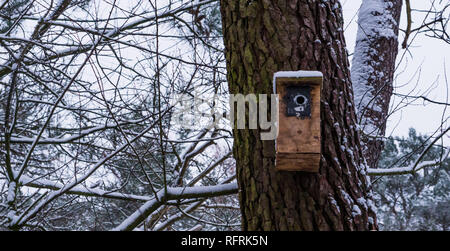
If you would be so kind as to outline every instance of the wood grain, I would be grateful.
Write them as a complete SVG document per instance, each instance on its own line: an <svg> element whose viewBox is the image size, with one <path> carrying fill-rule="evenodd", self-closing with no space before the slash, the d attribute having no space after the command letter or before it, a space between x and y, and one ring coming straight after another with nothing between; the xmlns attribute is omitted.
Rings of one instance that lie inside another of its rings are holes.
<svg viewBox="0 0 450 251"><path fill-rule="evenodd" d="M320 165L320 154L316 153L277 153L276 160L276 170L281 171L293 171L314 172L318 172Z"/></svg>
<svg viewBox="0 0 450 251"><path fill-rule="evenodd" d="M279 134L276 143L277 161L276 166L276 170L317 172L320 164L321 142L320 107L320 99L322 82L322 78L277 78L276 83L276 90L279 95L279 110ZM286 93L286 87L294 85L308 85L312 87L311 94L311 118L302 119L292 116L286 116L286 103L282 100Z"/></svg>

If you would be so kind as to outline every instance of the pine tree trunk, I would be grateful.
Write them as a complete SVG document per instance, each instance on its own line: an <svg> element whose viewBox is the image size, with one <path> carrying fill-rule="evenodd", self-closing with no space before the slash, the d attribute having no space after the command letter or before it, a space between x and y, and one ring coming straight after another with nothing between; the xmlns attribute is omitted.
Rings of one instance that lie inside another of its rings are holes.
<svg viewBox="0 0 450 251"><path fill-rule="evenodd" d="M376 229L377 225L370 194L370 182L367 178L365 164L358 134L348 62L343 31L342 11L338 1L273 0L221 0L221 7L230 93L234 94L263 93L272 94L272 79L274 72L284 70L317 70L322 72L324 76L322 95L322 153L320 171L316 174L296 172L280 172L275 170L274 161L275 152L274 141L261 141L259 130L234 130L234 156L237 162L237 171L243 230L367 230Z"/></svg>
<svg viewBox="0 0 450 251"><path fill-rule="evenodd" d="M399 23L402 5L402 0L364 0L360 8L358 24L358 31L352 65L351 73L355 96L355 103L357 110L358 123L360 124L363 133L361 137L363 144L363 152L368 164L369 168L377 168L379 158L384 147L383 138L385 135L390 100L393 92L393 80L394 76L396 59L398 52L398 41Z"/></svg>

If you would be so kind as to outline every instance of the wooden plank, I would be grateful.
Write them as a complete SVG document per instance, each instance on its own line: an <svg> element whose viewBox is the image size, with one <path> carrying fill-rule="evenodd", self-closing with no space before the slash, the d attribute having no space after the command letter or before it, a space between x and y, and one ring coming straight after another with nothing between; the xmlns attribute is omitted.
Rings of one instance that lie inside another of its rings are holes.
<svg viewBox="0 0 450 251"><path fill-rule="evenodd" d="M284 153L321 153L321 139L320 116L320 98L321 92L320 85L313 81L305 81L297 79L286 79L277 79L277 91L280 95L280 100L279 107L280 111L279 120L279 134L276 145L277 147L277 152ZM290 85L309 85L312 87L311 96L312 101L311 108L311 118L302 119L295 117L287 117L285 113L286 105L283 101L283 98L286 93L286 87Z"/></svg>
<svg viewBox="0 0 450 251"><path fill-rule="evenodd" d="M319 172L321 154L311 153L303 153L289 154L277 153L276 160L276 169L279 171L293 171L314 172Z"/></svg>

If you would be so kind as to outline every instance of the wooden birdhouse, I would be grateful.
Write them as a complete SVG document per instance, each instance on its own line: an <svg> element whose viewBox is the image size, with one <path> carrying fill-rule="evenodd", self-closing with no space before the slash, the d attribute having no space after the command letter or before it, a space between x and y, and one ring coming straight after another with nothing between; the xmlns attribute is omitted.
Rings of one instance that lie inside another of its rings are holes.
<svg viewBox="0 0 450 251"><path fill-rule="evenodd" d="M279 132L276 141L276 169L282 171L293 171L318 172L320 164L321 152L321 129L320 108L321 92L323 76L321 72L311 71L296 71L292 72L279 72L275 73L273 82L274 88L274 93L278 94L278 99L279 119L278 126Z"/></svg>

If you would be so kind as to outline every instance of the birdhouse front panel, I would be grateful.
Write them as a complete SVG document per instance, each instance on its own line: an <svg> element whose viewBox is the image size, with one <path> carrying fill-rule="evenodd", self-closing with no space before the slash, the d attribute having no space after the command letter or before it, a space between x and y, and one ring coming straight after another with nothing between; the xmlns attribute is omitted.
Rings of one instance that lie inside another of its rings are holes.
<svg viewBox="0 0 450 251"><path fill-rule="evenodd" d="M274 79L274 92L279 95L279 124L278 122L279 133L276 142L276 170L296 171L317 172L320 164L321 142L320 100L322 81L322 74L319 72L298 71L300 72L280 72L275 74Z"/></svg>

